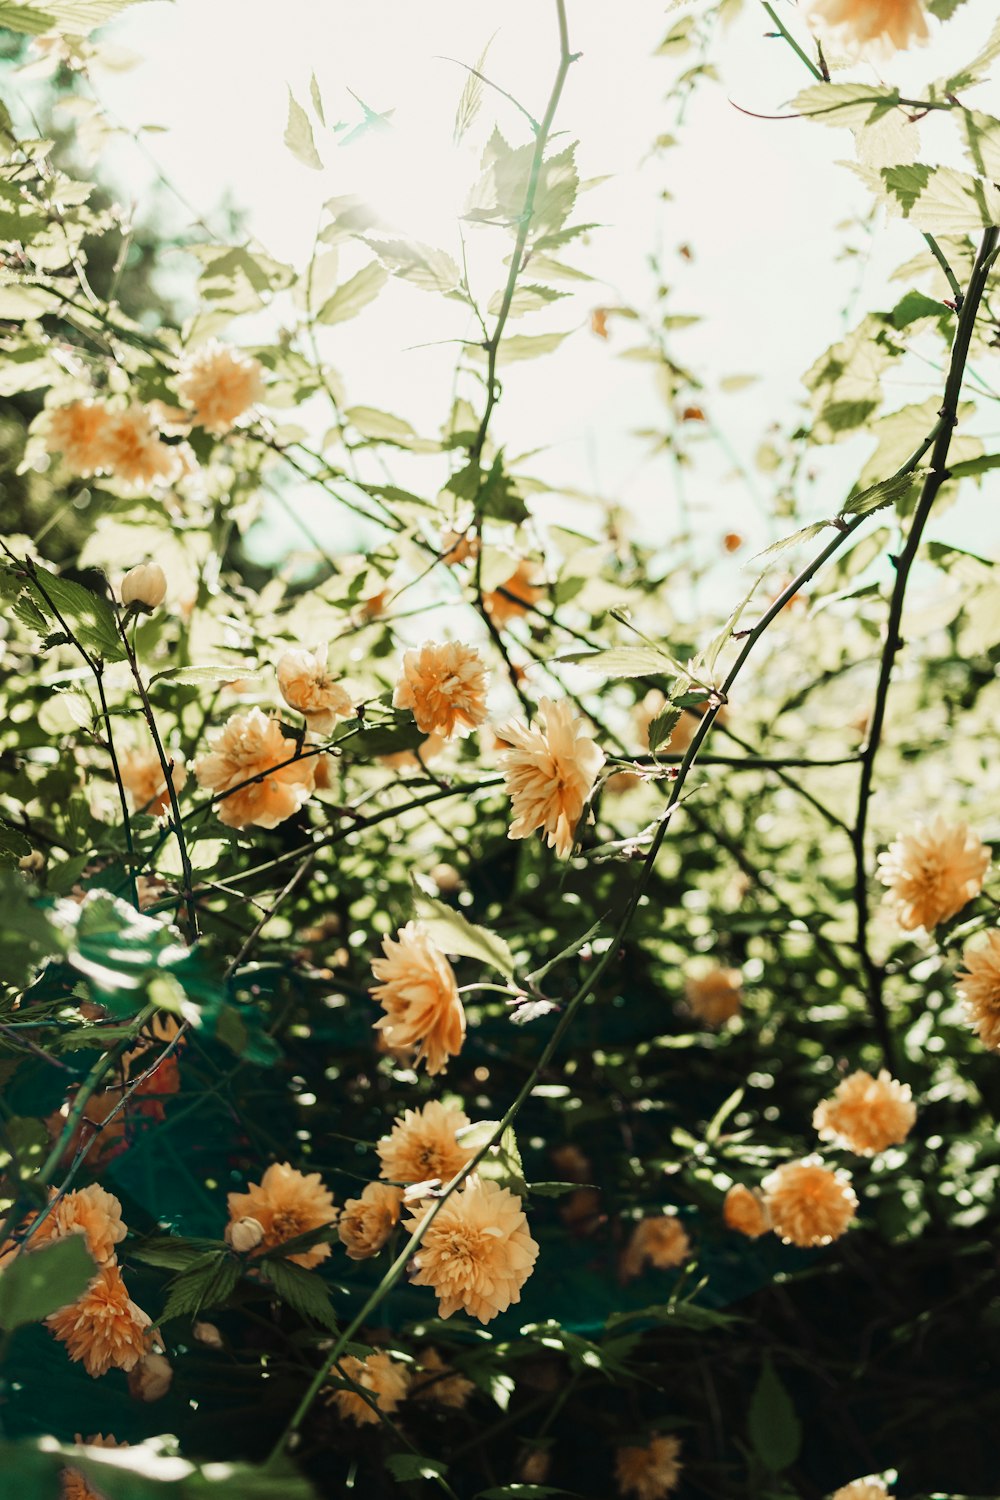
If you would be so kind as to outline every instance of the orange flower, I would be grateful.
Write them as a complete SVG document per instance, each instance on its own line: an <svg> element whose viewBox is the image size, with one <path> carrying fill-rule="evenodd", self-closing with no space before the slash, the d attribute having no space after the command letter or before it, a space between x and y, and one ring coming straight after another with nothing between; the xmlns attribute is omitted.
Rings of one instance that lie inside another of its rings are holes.
<svg viewBox="0 0 1000 1500"><path fill-rule="evenodd" d="M762 1193L750 1189L741 1184L734 1184L727 1192L723 1207L723 1219L727 1228L755 1240L772 1228L771 1217Z"/></svg>
<svg viewBox="0 0 1000 1500"><path fill-rule="evenodd" d="M259 1247L261 1251L274 1249L304 1234L335 1222L337 1216L332 1195L323 1184L319 1173L304 1174L287 1163L274 1163L266 1169L260 1184L250 1184L247 1193L228 1193L228 1206L230 1225L250 1217L258 1222L263 1232ZM314 1267L331 1254L330 1244L322 1243L288 1257L293 1263L309 1268Z"/></svg>
<svg viewBox="0 0 1000 1500"><path fill-rule="evenodd" d="M859 1479L837 1489L832 1496L830 1500L887 1500L888 1491L883 1481L879 1479Z"/></svg>
<svg viewBox="0 0 1000 1500"><path fill-rule="evenodd" d="M446 744L445 738L438 734L430 734L414 749L408 749L383 755L377 757L379 764L394 771L412 770L423 771L440 755Z"/></svg>
<svg viewBox="0 0 1000 1500"><path fill-rule="evenodd" d="M457 1373L442 1358L437 1349L429 1348L420 1354L420 1366L412 1381L412 1395L415 1400L426 1401L451 1409L463 1409L475 1389L474 1383Z"/></svg>
<svg viewBox="0 0 1000 1500"><path fill-rule="evenodd" d="M238 828L254 825L271 829L296 813L306 803L314 788L315 768L313 758L295 758L295 745L282 734L280 722L254 706L246 715L234 715L211 741L211 751L196 759L193 770L200 786L225 795L218 803L219 820L227 826Z"/></svg>
<svg viewBox="0 0 1000 1500"><path fill-rule="evenodd" d="M702 975L691 975L685 979L685 996L688 1008L694 1017L708 1027L717 1027L739 1014L742 1002L742 975L740 969L716 967Z"/></svg>
<svg viewBox="0 0 1000 1500"><path fill-rule="evenodd" d="M648 1263L658 1269L669 1269L681 1265L691 1254L690 1240L677 1215L654 1216L641 1220L635 1228L621 1261L622 1275L626 1280L639 1275Z"/></svg>
<svg viewBox="0 0 1000 1500"><path fill-rule="evenodd" d="M163 442L147 408L140 405L133 405L121 411L109 413L104 439L104 466L126 487L137 492L145 491L157 484L172 482L180 474L180 461L175 450Z"/></svg>
<svg viewBox="0 0 1000 1500"><path fill-rule="evenodd" d="M929 39L929 29L921 0L811 0L810 15L825 27L836 32L839 40L857 50L875 43L876 50L884 55L895 49L905 50L914 42L922 44Z"/></svg>
<svg viewBox="0 0 1000 1500"><path fill-rule="evenodd" d="M360 1199L347 1199L338 1220L339 1236L349 1258L356 1260L367 1259L377 1254L389 1240L392 1230L399 1220L403 1194L401 1189L374 1181L366 1186Z"/></svg>
<svg viewBox="0 0 1000 1500"><path fill-rule="evenodd" d="M484 595L483 604L494 623L501 628L511 619L525 614L529 608L543 597L544 590L539 586L537 573L533 565L525 560L521 560L515 570L498 589Z"/></svg>
<svg viewBox="0 0 1000 1500"><path fill-rule="evenodd" d="M99 1263L116 1261L116 1245L126 1237L127 1229L122 1220L120 1200L95 1183L87 1187L65 1194L38 1225L29 1242L29 1247L76 1233L82 1233L92 1256Z"/></svg>
<svg viewBox="0 0 1000 1500"><path fill-rule="evenodd" d="M818 1157L812 1156L802 1160L783 1164L770 1173L762 1182L766 1205L772 1219L774 1230L784 1242L804 1247L826 1245L843 1235L856 1212L858 1201L850 1183L849 1174L826 1167Z"/></svg>
<svg viewBox="0 0 1000 1500"><path fill-rule="evenodd" d="M75 401L51 410L47 416L46 447L49 452L60 454L67 468L80 477L90 477L100 472L108 462L106 436L109 423L109 414L105 404L89 399Z"/></svg>
<svg viewBox="0 0 1000 1500"><path fill-rule="evenodd" d="M391 1182L410 1184L436 1179L448 1183L474 1155L473 1149L462 1146L456 1138L457 1132L469 1126L469 1118L460 1108L431 1100L419 1110L407 1110L396 1121L390 1134L379 1141L376 1148L381 1161L381 1176Z"/></svg>
<svg viewBox="0 0 1000 1500"><path fill-rule="evenodd" d="M450 529L442 534L440 543L442 560L451 565L465 562L476 556L479 550L479 540L475 533L471 520L463 531Z"/></svg>
<svg viewBox="0 0 1000 1500"><path fill-rule="evenodd" d="M349 694L330 677L327 664L328 648L321 646L312 651L300 647L284 652L277 664L277 679L282 696L289 707L305 716L310 731L322 734L330 733L339 719L350 717L354 710Z"/></svg>
<svg viewBox="0 0 1000 1500"><path fill-rule="evenodd" d="M956 975L956 987L967 1022L974 1028L984 1045L995 1050L1000 1050L1000 930L994 930L985 934L982 940L975 939L964 948L962 958L965 968Z"/></svg>
<svg viewBox="0 0 1000 1500"><path fill-rule="evenodd" d="M103 1266L89 1288L78 1301L52 1314L46 1321L56 1338L65 1345L71 1361L81 1362L92 1377L99 1377L112 1368L131 1370L146 1352L146 1333L151 1321L129 1298L120 1270L114 1261Z"/></svg>
<svg viewBox="0 0 1000 1500"><path fill-rule="evenodd" d="M861 1156L873 1156L904 1140L916 1121L916 1110L909 1085L896 1082L886 1070L881 1070L876 1079L860 1070L842 1079L831 1098L821 1102L814 1111L813 1124L820 1138L833 1143Z"/></svg>
<svg viewBox="0 0 1000 1500"><path fill-rule="evenodd" d="M426 642L421 647L406 651L392 701L395 707L411 709L418 728L427 735L436 734L448 739L467 734L485 722L487 682L485 665L477 650L457 642L445 643Z"/></svg>
<svg viewBox="0 0 1000 1500"><path fill-rule="evenodd" d="M512 747L498 756L498 764L503 771L505 790L512 800L513 819L507 837L523 840L539 829L560 859L571 856L579 823L605 758L597 744L584 733L582 720L574 718L571 704L542 699L539 704L540 725L526 725L520 721L509 722L499 733Z"/></svg>
<svg viewBox="0 0 1000 1500"><path fill-rule="evenodd" d="M363 1360L353 1356L345 1356L337 1367L343 1376L374 1397L375 1407L354 1389L341 1388L331 1392L331 1398L342 1417L361 1425L379 1423L379 1412L392 1414L406 1397L409 1381L409 1373L405 1366L383 1352L375 1352Z"/></svg>
<svg viewBox="0 0 1000 1500"><path fill-rule="evenodd" d="M878 877L889 889L884 899L893 911L901 928L907 931L923 928L929 930L954 916L981 891L990 861L990 853L964 822L950 824L938 813L929 824L920 823L912 832L900 835L878 859Z"/></svg>
<svg viewBox="0 0 1000 1500"><path fill-rule="evenodd" d="M495 1182L472 1175L445 1201L427 1231L412 1261L411 1279L415 1285L432 1286L437 1294L439 1316L445 1320L458 1311L464 1311L485 1324L520 1300L521 1289L532 1271L539 1249L530 1234L520 1199ZM404 1226L411 1234L421 1221L416 1216Z"/></svg>
<svg viewBox="0 0 1000 1500"><path fill-rule="evenodd" d="M91 1486L83 1474L75 1468L67 1468L61 1471L61 1500L104 1500L103 1496ZM84 1440L78 1433L74 1440L77 1444L108 1449L125 1448L131 1446L126 1442L119 1443L111 1436L105 1437L100 1434L91 1436Z"/></svg>
<svg viewBox="0 0 1000 1500"><path fill-rule="evenodd" d="M119 771L133 809L158 817L169 807L169 792L158 753L151 743L149 746L124 751L119 757ZM175 793L180 793L187 781L187 771L182 759L178 757L172 760L171 779ZM172 757L168 750L167 757L169 763Z"/></svg>
<svg viewBox="0 0 1000 1500"><path fill-rule="evenodd" d="M616 1457L616 1478L620 1494L624 1496L635 1496L637 1500L663 1500L677 1488L683 1466L679 1461L681 1446L679 1439L672 1435L654 1437L646 1447L625 1447L618 1450Z"/></svg>
<svg viewBox="0 0 1000 1500"><path fill-rule="evenodd" d="M197 349L186 354L176 384L181 400L194 411L197 423L215 436L224 436L265 394L262 367L258 360L242 351L212 340Z"/></svg>
<svg viewBox="0 0 1000 1500"><path fill-rule="evenodd" d="M375 1023L391 1048L418 1046L415 1062L425 1061L428 1073L433 1076L445 1070L449 1057L457 1055L461 1049L465 1033L465 1015L452 966L419 922L410 921L399 931L395 940L388 937L383 939L384 958L375 959L372 964L373 975L379 982L370 992L388 1013Z"/></svg>

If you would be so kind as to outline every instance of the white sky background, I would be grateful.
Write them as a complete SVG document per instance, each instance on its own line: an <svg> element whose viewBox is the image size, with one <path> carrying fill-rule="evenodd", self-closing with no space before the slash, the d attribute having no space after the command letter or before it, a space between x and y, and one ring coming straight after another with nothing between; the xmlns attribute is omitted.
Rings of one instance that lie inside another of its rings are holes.
<svg viewBox="0 0 1000 1500"><path fill-rule="evenodd" d="M680 516L672 462L630 435L633 428L663 426L665 414L648 365L616 359L614 352L640 341L635 324L615 320L606 344L587 328L590 308L624 299L651 307L650 251L660 249L676 312L700 313L705 321L676 336L676 356L706 382L705 408L747 467L770 421L794 422L802 372L845 327L843 310L892 305L908 287L887 290L885 272L924 247L915 229L894 224L871 263L838 259L843 222L868 211L868 193L837 161L853 156L852 134L806 122L753 120L732 105L775 115L810 78L754 2L713 47L722 82L700 84L673 149L658 161L647 159L652 138L675 127L675 106L663 101L673 75L695 59L651 55L679 13L645 0L616 4L568 0L571 46L583 54L571 69L555 126L579 141L580 177L613 175L581 200L574 216L608 226L560 254L600 279L571 298L509 325L511 333L577 328L554 356L509 366L492 434L511 455L544 448L524 466L556 485L595 492L628 505L647 539L664 543L678 532ZM142 58L132 70L99 74L100 97L130 126L165 125L147 144L168 177L214 226L224 197L247 209L250 229L277 257L305 267L325 199L360 191L408 234L459 254L457 222L482 144L494 120L514 144L528 139L526 123L506 100L488 90L469 141L456 152L451 129L465 74L441 54L473 63L495 31L485 72L541 115L558 58L554 6L543 0L282 0L181 0L138 6L103 34ZM413 348L425 342L471 335L463 310L397 281L359 319L328 330L323 352L346 380L350 402L393 410L427 434L437 432L450 404L456 347ZM711 554L722 531L736 529L760 545L791 528L770 529L768 476L753 475L759 507L717 446L702 440L684 482L688 506ZM315 69L330 123L361 118L350 89L378 112L394 109L393 129L346 147L317 130L323 173L301 166L283 145L288 85L303 102ZM978 51L996 17L994 0L970 0L951 24L936 29L932 47L893 59L890 80L911 91ZM871 445L862 438L819 457L821 513L834 510ZM484 302L504 279L505 232L485 227L470 234L472 279ZM140 154L122 142L101 165L143 208L152 185ZM587 512L556 497L540 496L538 515L588 529ZM982 493L970 487L970 496L938 525L938 535L964 534ZM342 516L324 524L310 498L309 523L349 545L358 539ZM717 396L718 378L745 371L761 378L736 396ZM946 135L933 117L920 127L931 159ZM927 383L899 392L899 402L920 400L939 384L930 370ZM971 102L1000 111L999 90L987 84ZM293 544L288 520L274 516L272 537ZM342 258L344 276L368 257L351 249ZM676 253L683 243L695 252L689 264ZM790 27L798 25L793 5L783 6Z"/></svg>

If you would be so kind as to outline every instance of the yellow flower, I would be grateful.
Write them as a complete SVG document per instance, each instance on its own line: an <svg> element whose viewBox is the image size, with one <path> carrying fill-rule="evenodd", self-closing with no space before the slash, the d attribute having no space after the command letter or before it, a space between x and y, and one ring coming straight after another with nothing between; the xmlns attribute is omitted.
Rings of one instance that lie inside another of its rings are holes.
<svg viewBox="0 0 1000 1500"><path fill-rule="evenodd" d="M80 477L90 477L100 472L108 462L106 436L109 423L109 412L103 403L87 399L73 402L51 410L47 416L46 445L48 452L60 454L67 468Z"/></svg>
<svg viewBox="0 0 1000 1500"><path fill-rule="evenodd" d="M751 1238L758 1238L772 1228L771 1218L765 1201L760 1192L751 1190L741 1184L734 1184L727 1192L723 1207L723 1219L727 1228Z"/></svg>
<svg viewBox="0 0 1000 1500"><path fill-rule="evenodd" d="M445 1319L462 1310L485 1324L520 1300L521 1289L532 1271L539 1249L530 1234L520 1199L495 1182L472 1175L446 1200L429 1227L413 1258L411 1279L415 1285L431 1286L437 1294L439 1316ZM404 1226L412 1234L420 1221L416 1216Z"/></svg>
<svg viewBox="0 0 1000 1500"><path fill-rule="evenodd" d="M410 921L397 933L397 939L383 938L383 957L372 962L373 975L379 982L370 992L388 1014L375 1023L392 1049L417 1045L416 1063L423 1060L430 1075L440 1074L446 1068L449 1057L457 1055L461 1049L465 1033L465 1015L452 966L419 922Z"/></svg>
<svg viewBox="0 0 1000 1500"><path fill-rule="evenodd" d="M894 49L905 50L914 42L921 44L928 40L929 32L922 0L811 0L810 16L837 34L838 39L857 50L873 44L880 53L887 54Z"/></svg>
<svg viewBox="0 0 1000 1500"><path fill-rule="evenodd" d="M694 1017L708 1027L717 1027L739 1014L742 1002L742 974L738 968L716 967L702 975L689 975L685 981L685 998L689 1010Z"/></svg>
<svg viewBox="0 0 1000 1500"><path fill-rule="evenodd" d="M966 968L956 975L956 989L966 1018L986 1047L1000 1051L1000 930L993 930L967 944L961 957Z"/></svg>
<svg viewBox="0 0 1000 1500"><path fill-rule="evenodd" d="M485 665L477 649L457 642L442 643L426 642L421 647L407 651L404 655L399 679L394 690L393 706L412 710L418 728L425 734L437 734L446 740L467 734L485 722L487 715L486 697L487 677Z"/></svg>
<svg viewBox="0 0 1000 1500"><path fill-rule="evenodd" d="M929 930L954 916L981 891L990 861L989 852L964 822L950 824L939 814L928 824L919 824L911 832L900 835L878 859L878 878L889 888L884 900L892 909L900 926L907 931L923 928Z"/></svg>
<svg viewBox="0 0 1000 1500"><path fill-rule="evenodd" d="M503 771L505 790L512 800L513 819L507 837L523 840L539 829L559 858L568 858L573 849L576 829L605 758L597 744L586 735L569 702L544 699L539 702L540 725L512 721L499 732L510 747L498 757L498 764Z"/></svg>
<svg viewBox="0 0 1000 1500"><path fill-rule="evenodd" d="M133 809L159 817L169 806L169 794L158 752L153 744L145 746L122 752L119 756L119 768L122 782L128 794ZM180 793L187 781L187 770L180 756L172 760L171 779L175 793ZM167 751L168 764L172 758L171 753Z"/></svg>
<svg viewBox="0 0 1000 1500"><path fill-rule="evenodd" d="M146 1352L146 1333L151 1321L129 1298L120 1270L114 1261L103 1266L83 1296L72 1304L52 1314L46 1321L56 1338L66 1346L68 1355L73 1362L82 1362L89 1375L96 1378L113 1368L131 1370Z"/></svg>
<svg viewBox="0 0 1000 1500"><path fill-rule="evenodd" d="M133 405L121 411L109 413L105 430L103 466L122 484L133 491L147 490L158 483L169 483L180 475L181 465L176 451L163 442L147 408L140 405Z"/></svg>
<svg viewBox="0 0 1000 1500"><path fill-rule="evenodd" d="M296 648L286 651L277 662L277 679L282 696L289 707L305 716L310 731L322 734L330 733L339 719L350 717L354 710L349 694L330 677L327 663L328 649L321 646L311 652L303 648Z"/></svg>
<svg viewBox="0 0 1000 1500"><path fill-rule="evenodd" d="M265 390L261 365L258 360L242 351L212 340L185 356L176 384L180 397L194 412L197 423L215 436L222 436L264 396Z"/></svg>
<svg viewBox="0 0 1000 1500"><path fill-rule="evenodd" d="M887 1500L888 1491L883 1481L876 1479L858 1479L836 1490L830 1500Z"/></svg>
<svg viewBox="0 0 1000 1500"><path fill-rule="evenodd" d="M116 1245L126 1237L127 1229L123 1222L120 1200L96 1184L65 1194L39 1224L28 1243L28 1247L75 1233L83 1233L88 1249L98 1263L113 1262L116 1258Z"/></svg>
<svg viewBox="0 0 1000 1500"><path fill-rule="evenodd" d="M421 1352L419 1368L412 1379L412 1395L415 1400L426 1401L451 1409L463 1409L475 1389L474 1383L457 1373L442 1358L437 1349L429 1348Z"/></svg>
<svg viewBox="0 0 1000 1500"><path fill-rule="evenodd" d="M162 1399L169 1391L173 1378L173 1368L163 1354L154 1350L149 1350L128 1374L128 1386L130 1395L134 1398L149 1403Z"/></svg>
<svg viewBox="0 0 1000 1500"><path fill-rule="evenodd" d="M537 573L533 565L523 559L512 573L498 589L484 595L483 604L494 623L501 628L511 619L524 614L543 597L544 590L539 586Z"/></svg>
<svg viewBox="0 0 1000 1500"><path fill-rule="evenodd" d="M319 1173L304 1174L287 1164L272 1163L265 1172L260 1184L250 1184L247 1193L228 1193L229 1222L234 1225L248 1218L256 1220L263 1232L258 1246L263 1250L270 1250L311 1231L335 1222L337 1216L332 1195L323 1184ZM322 1243L289 1257L293 1263L309 1268L316 1266L331 1253L330 1244Z"/></svg>
<svg viewBox="0 0 1000 1500"><path fill-rule="evenodd" d="M679 1460L681 1445L677 1437L671 1435L654 1437L646 1447L625 1447L618 1450L616 1457L616 1478L621 1496L634 1496L638 1500L663 1500L677 1488L683 1466Z"/></svg>
<svg viewBox="0 0 1000 1500"><path fill-rule="evenodd" d="M896 1082L886 1070L881 1070L876 1079L860 1070L841 1080L831 1098L821 1102L814 1111L813 1124L820 1138L863 1156L872 1156L904 1140L915 1123L916 1113L909 1085Z"/></svg>
<svg viewBox="0 0 1000 1500"><path fill-rule="evenodd" d="M456 1138L457 1132L469 1126L469 1118L461 1109L438 1101L430 1101L418 1110L406 1110L395 1122L390 1134L379 1141L376 1148L381 1162L381 1176L391 1182L410 1184L437 1179L446 1184L460 1171L474 1153L472 1149L462 1146Z"/></svg>
<svg viewBox="0 0 1000 1500"><path fill-rule="evenodd" d="M349 1258L356 1260L367 1259L377 1254L389 1240L393 1228L399 1220L402 1201L402 1190L379 1182L373 1182L366 1186L360 1199L347 1199L338 1220L339 1236Z"/></svg>
<svg viewBox="0 0 1000 1500"><path fill-rule="evenodd" d="M61 1500L104 1500L103 1495L92 1487L82 1473L74 1468L67 1468L61 1471ZM105 1437L99 1433L84 1440L78 1433L75 1438L76 1444L109 1449L130 1447L128 1443L119 1443L111 1436Z"/></svg>
<svg viewBox="0 0 1000 1500"><path fill-rule="evenodd" d="M239 828L254 825L271 829L294 814L306 803L314 788L315 767L313 757L295 758L295 744L283 735L279 720L264 715L256 706L245 715L234 715L210 742L212 750L195 760L194 772L200 786L216 794L227 793L218 803L218 816L224 825Z"/></svg>
<svg viewBox="0 0 1000 1500"><path fill-rule="evenodd" d="M767 1209L772 1219L774 1230L784 1242L806 1247L825 1245L842 1236L856 1213L858 1202L846 1172L827 1168L817 1156L781 1165L765 1177L762 1184Z"/></svg>
<svg viewBox="0 0 1000 1500"><path fill-rule="evenodd" d="M379 1412L392 1414L406 1397L409 1381L407 1368L384 1352L375 1352L363 1360L353 1356L346 1356L340 1361L339 1371L355 1385L370 1393L376 1404L377 1410L354 1389L342 1388L331 1392L331 1398L341 1416L360 1425L379 1423Z"/></svg>
<svg viewBox="0 0 1000 1500"><path fill-rule="evenodd" d="M691 1255L691 1244L685 1229L675 1214L654 1216L641 1220L635 1228L621 1260L621 1270L624 1278L628 1279L641 1274L647 1263L658 1269L670 1269L682 1264Z"/></svg>

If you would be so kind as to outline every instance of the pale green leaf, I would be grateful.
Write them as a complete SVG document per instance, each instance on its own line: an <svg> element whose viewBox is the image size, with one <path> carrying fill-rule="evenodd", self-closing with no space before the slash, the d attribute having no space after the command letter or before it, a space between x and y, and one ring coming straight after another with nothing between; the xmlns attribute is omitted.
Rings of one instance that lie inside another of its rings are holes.
<svg viewBox="0 0 1000 1500"><path fill-rule="evenodd" d="M499 936L486 928L472 923L460 912L437 900L425 899L418 903L419 917L434 942L445 952L475 959L494 968L507 978L511 979L516 971L513 956L507 943Z"/></svg>
<svg viewBox="0 0 1000 1500"><path fill-rule="evenodd" d="M295 157L304 165L315 170L322 170L323 164L314 142L312 126L305 109L297 102L289 88L288 95L288 116L284 139L285 144Z"/></svg>
<svg viewBox="0 0 1000 1500"><path fill-rule="evenodd" d="M388 279L388 270L377 261L373 261L336 289L323 304L317 316L317 321L323 324L332 324L350 319L356 316L376 298Z"/></svg>

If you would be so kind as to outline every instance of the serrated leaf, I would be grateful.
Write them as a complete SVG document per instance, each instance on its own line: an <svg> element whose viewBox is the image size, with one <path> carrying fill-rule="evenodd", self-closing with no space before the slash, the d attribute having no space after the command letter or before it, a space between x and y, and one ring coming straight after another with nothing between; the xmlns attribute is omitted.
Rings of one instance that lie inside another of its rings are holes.
<svg viewBox="0 0 1000 1500"><path fill-rule="evenodd" d="M187 1315L193 1318L204 1308L216 1308L224 1305L240 1279L241 1266L227 1250L207 1252L201 1260L195 1262L169 1284L167 1300L161 1316L164 1322L176 1317Z"/></svg>
<svg viewBox="0 0 1000 1500"><path fill-rule="evenodd" d="M882 168L877 174L883 185L881 196L888 205L921 230L946 234L962 234L1000 223L1000 190L991 183L969 174L945 167L930 167L920 162Z"/></svg>
<svg viewBox="0 0 1000 1500"><path fill-rule="evenodd" d="M367 239L366 242L390 272L424 290L446 292L459 286L461 277L458 265L450 254L418 242L398 239Z"/></svg>
<svg viewBox="0 0 1000 1500"><path fill-rule="evenodd" d="M756 1454L771 1473L779 1473L793 1464L801 1449L802 1429L791 1398L773 1368L770 1358L765 1357L749 1409L747 1428L751 1444Z"/></svg>
<svg viewBox="0 0 1000 1500"><path fill-rule="evenodd" d="M27 615L18 610L19 616L38 630L38 620L61 630L64 622L88 653L105 661L125 660L126 653L117 628L115 611L109 601L82 585L36 564L24 571L7 569L8 585L20 583L24 589L18 602L25 601L31 606Z"/></svg>
<svg viewBox="0 0 1000 1500"><path fill-rule="evenodd" d="M321 124L326 125L325 115L320 88L314 72L310 75L310 97L314 111Z"/></svg>
<svg viewBox="0 0 1000 1500"><path fill-rule="evenodd" d="M668 742L681 716L682 710L674 704L668 702L653 718L650 722L647 733L648 747L651 753L655 753L660 746Z"/></svg>
<svg viewBox="0 0 1000 1500"><path fill-rule="evenodd" d="M498 365L537 358L555 351L573 330L533 335L516 334L502 339L497 356Z"/></svg>
<svg viewBox="0 0 1000 1500"><path fill-rule="evenodd" d="M867 515L907 498L918 484L922 484L928 472L926 469L916 469L907 474L893 476L867 488L846 502L841 515L862 516Z"/></svg>
<svg viewBox="0 0 1000 1500"><path fill-rule="evenodd" d="M639 678L650 675L663 677L673 669L670 660L651 646L622 646L594 652L577 652L558 656L557 661L583 666L608 678Z"/></svg>
<svg viewBox="0 0 1000 1500"><path fill-rule="evenodd" d="M155 1236L129 1246L129 1256L144 1263L164 1268L184 1271L200 1263L204 1264L206 1255L226 1253L226 1248L223 1242L204 1239L184 1239L173 1236Z"/></svg>
<svg viewBox="0 0 1000 1500"><path fill-rule="evenodd" d="M326 325L346 321L356 316L377 297L388 279L389 273L383 264L375 261L364 267L336 290L323 304L317 315L317 322Z"/></svg>
<svg viewBox="0 0 1000 1500"><path fill-rule="evenodd" d="M0 1278L0 1329L9 1331L26 1324L38 1322L81 1297L99 1270L88 1249L84 1235L72 1234L34 1250L21 1254L6 1265Z"/></svg>
<svg viewBox="0 0 1000 1500"><path fill-rule="evenodd" d="M284 138L284 143L296 158L304 165L315 170L322 170L323 164L315 145L311 123L305 109L298 103L289 88L288 93L288 115Z"/></svg>
<svg viewBox="0 0 1000 1500"><path fill-rule="evenodd" d="M827 521L819 521L805 526L772 544L749 560L757 563L768 561L774 557L779 555L788 549L819 534L831 523Z"/></svg>
<svg viewBox="0 0 1000 1500"><path fill-rule="evenodd" d="M792 101L792 108L804 116L832 126L858 128L875 122L896 107L899 102L898 90L889 90L882 86L859 83L820 83L800 91Z"/></svg>
<svg viewBox="0 0 1000 1500"><path fill-rule="evenodd" d="M489 38L473 69L469 69L457 109L453 131L453 138L456 145L460 143L478 113L482 99L483 88L482 73L493 38Z"/></svg>
<svg viewBox="0 0 1000 1500"><path fill-rule="evenodd" d="M321 1277L313 1271L284 1259L271 1258L261 1262L261 1272L272 1285L280 1299L302 1316L320 1324L334 1332L338 1327L329 1292Z"/></svg>
<svg viewBox="0 0 1000 1500"><path fill-rule="evenodd" d="M472 923L460 912L439 901L427 898L417 903L421 922L428 930L434 942L445 952L476 959L499 971L506 978L512 978L515 972L514 959L508 944L498 935L483 927Z"/></svg>
<svg viewBox="0 0 1000 1500"><path fill-rule="evenodd" d="M227 683L246 680L258 680L263 674L261 669L245 667L238 663L228 662L169 667L153 674L148 681L151 688L156 683L168 681L180 685L198 685L206 683Z"/></svg>

